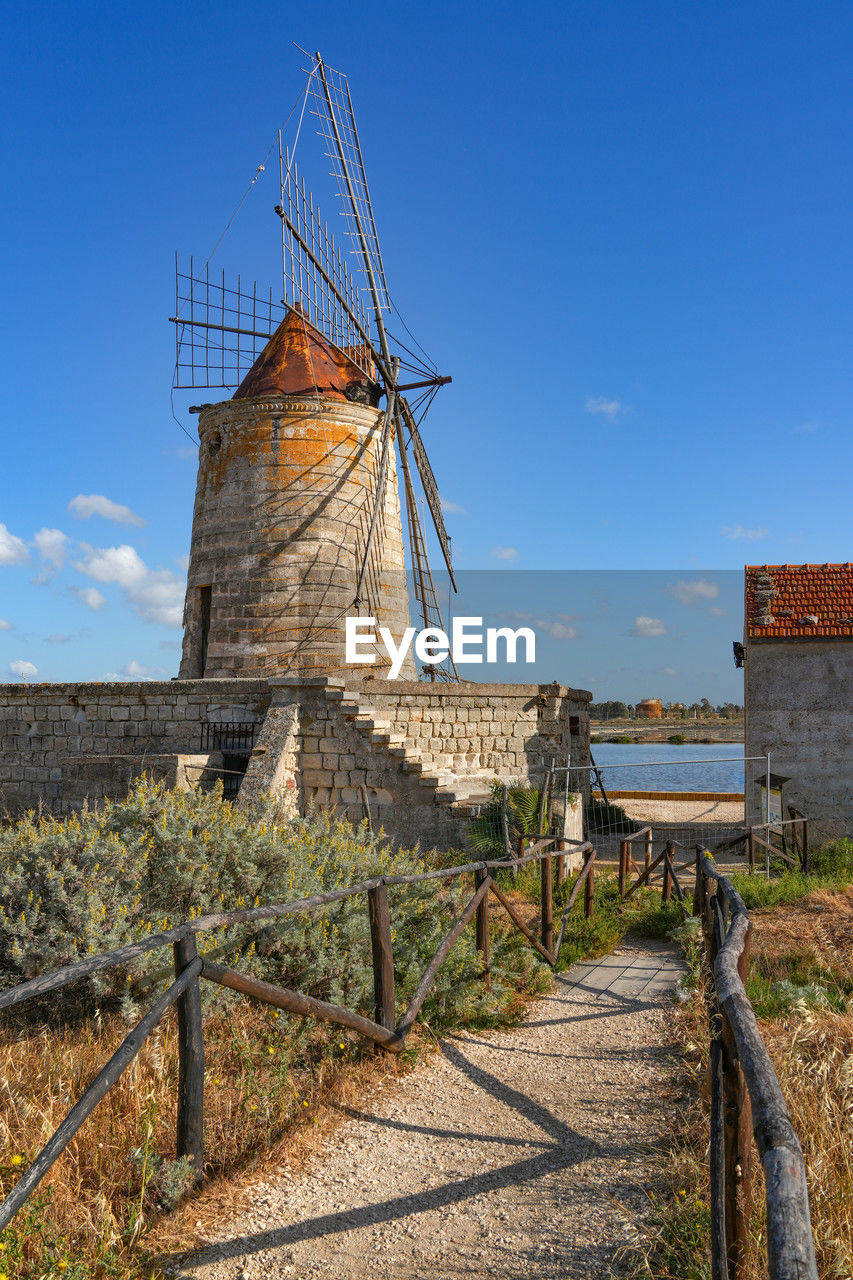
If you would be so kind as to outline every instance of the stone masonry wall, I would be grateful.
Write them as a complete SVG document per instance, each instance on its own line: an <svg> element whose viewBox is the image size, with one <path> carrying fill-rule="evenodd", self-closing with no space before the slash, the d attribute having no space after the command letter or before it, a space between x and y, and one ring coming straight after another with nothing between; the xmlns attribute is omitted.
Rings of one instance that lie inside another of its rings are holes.
<svg viewBox="0 0 853 1280"><path fill-rule="evenodd" d="M462 845L473 801L486 795L492 778L541 780L545 762L585 764L589 754L588 693L559 686L463 684L449 686L400 681L279 678L271 680L207 680L117 684L0 686L0 808L14 812L41 804L58 815L105 798L122 798L134 777L144 770L174 785L202 785L216 777L223 758L204 748L202 725L253 722L258 730L238 801L245 804L268 790L280 798L287 813L306 813L311 807L330 808L358 822L366 815L398 844L446 847Z"/></svg>
<svg viewBox="0 0 853 1280"><path fill-rule="evenodd" d="M279 679L271 682L274 697L270 715L283 706L292 709L281 747L297 765L292 774L278 769L278 792L300 811L331 807L358 822L368 814L398 843L446 846L461 844L470 813L466 801L485 794L493 777L541 780L546 761L587 763L589 752L588 693L559 686L463 684L450 686L415 682L368 681L352 685ZM258 781L272 779L278 758L261 742L241 789L241 799L255 794Z"/></svg>
<svg viewBox="0 0 853 1280"><path fill-rule="evenodd" d="M378 475L383 416L376 408L320 397L281 396L255 400L235 399L201 408L199 462L184 621L184 640L181 678L335 674L344 668L344 618L349 613L375 617L399 636L410 622L399 495L393 446L389 451L387 481L359 609L354 606L358 574L367 541ZM406 674L415 675L412 657L407 658Z"/></svg>
<svg viewBox="0 0 853 1280"><path fill-rule="evenodd" d="M0 685L0 808L15 812L41 804L58 815L79 807L84 801L124 795L132 778L145 768L178 784L200 777L203 763L216 764L201 748L202 723L262 722L270 703L269 684L256 680L201 681L120 683ZM185 757L193 757L194 769Z"/></svg>
<svg viewBox="0 0 853 1280"><path fill-rule="evenodd" d="M853 834L853 708L850 691L853 686L853 644L850 640L749 642L745 667L746 755L770 754L772 772L790 778L783 788L783 803L794 805L810 819L810 834L813 840ZM760 822L758 787L746 796L748 822Z"/></svg>

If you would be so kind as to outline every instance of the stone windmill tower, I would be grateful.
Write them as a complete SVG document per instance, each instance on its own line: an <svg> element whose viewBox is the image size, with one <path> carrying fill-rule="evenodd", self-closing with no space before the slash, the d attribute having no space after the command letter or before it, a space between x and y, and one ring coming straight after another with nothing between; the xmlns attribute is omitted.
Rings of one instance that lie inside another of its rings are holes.
<svg viewBox="0 0 853 1280"><path fill-rule="evenodd" d="M409 624L401 513L393 450L357 611L354 605L377 494L383 415L378 406L379 388L347 354L324 338L297 303L281 322L231 399L199 410L199 464L184 620L184 639L180 678L339 674L344 665L344 617L355 612L374 617L398 636Z"/></svg>
<svg viewBox="0 0 853 1280"><path fill-rule="evenodd" d="M455 584L438 491L418 427L438 388L449 381L387 333L386 318L392 310L347 81L315 55L306 84L337 185L356 269L351 274L279 134L283 303L226 285L205 274L176 270L176 387L237 386L231 399L199 408L200 453L185 613L181 678L341 674L345 669L345 621L348 616L370 617L399 637L410 621L396 455L400 454L410 549L409 571L423 627L442 627L408 456L411 449L451 582ZM432 679L459 679L450 658L421 672ZM377 646L377 662L362 673L381 674L382 648ZM400 370L410 370L414 380L402 382ZM411 658L403 676L417 675Z"/></svg>

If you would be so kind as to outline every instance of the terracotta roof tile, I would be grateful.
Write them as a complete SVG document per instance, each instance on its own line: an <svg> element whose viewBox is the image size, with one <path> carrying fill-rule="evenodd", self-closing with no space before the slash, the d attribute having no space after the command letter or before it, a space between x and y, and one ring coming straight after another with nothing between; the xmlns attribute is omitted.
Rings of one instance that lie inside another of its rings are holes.
<svg viewBox="0 0 853 1280"><path fill-rule="evenodd" d="M853 638L853 563L820 565L769 565L747 566L745 570L745 605L746 635L749 640L787 640Z"/></svg>

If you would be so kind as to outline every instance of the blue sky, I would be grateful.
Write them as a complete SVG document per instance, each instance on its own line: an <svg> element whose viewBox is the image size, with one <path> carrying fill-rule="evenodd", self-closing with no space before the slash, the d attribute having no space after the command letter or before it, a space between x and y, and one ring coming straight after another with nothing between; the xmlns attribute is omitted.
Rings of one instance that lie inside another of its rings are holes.
<svg viewBox="0 0 853 1280"><path fill-rule="evenodd" d="M6 14L0 78L4 123L2 235L5 369L0 542L0 680L34 666L38 680L174 673L195 478L194 448L171 414L173 251L208 255L304 83L296 41L349 74L391 289L410 327L453 383L441 392L424 430L460 566L467 569L669 570L671 581L763 562L846 560L850 558L851 180L853 9L841 3L599 3L555 5L146 4L17 6ZM214 266L276 284L279 257L276 191L264 173L214 259ZM652 694L638 672L636 688L594 687L598 697ZM175 395L176 415L192 433L187 407L200 393ZM679 671L708 667L685 641ZM731 662L727 634L719 654L721 681ZM583 610L568 597L551 607L569 616ZM562 678L573 680L570 640ZM651 601L636 616L659 617Z"/></svg>

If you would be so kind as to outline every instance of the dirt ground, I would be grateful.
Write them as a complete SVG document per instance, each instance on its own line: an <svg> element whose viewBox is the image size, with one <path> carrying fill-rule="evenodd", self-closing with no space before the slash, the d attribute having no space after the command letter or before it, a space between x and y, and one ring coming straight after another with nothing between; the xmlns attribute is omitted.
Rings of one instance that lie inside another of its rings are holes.
<svg viewBox="0 0 853 1280"><path fill-rule="evenodd" d="M257 1182L247 1192L244 1211L208 1232L208 1247L172 1272L188 1280L258 1280L262 1277L314 1278L441 1280L484 1275L515 1280L535 1274L543 1280L610 1277L626 1250L643 1239L649 1207L647 1187L654 1165L652 1153L671 1083L667 1008L680 969L671 948L646 943L622 946L615 954L556 976L553 992L531 1005L525 1024L511 1031L461 1033L444 1040L437 1055L403 1079L382 1082L360 1106L350 1108L331 1142L308 1169Z"/></svg>

